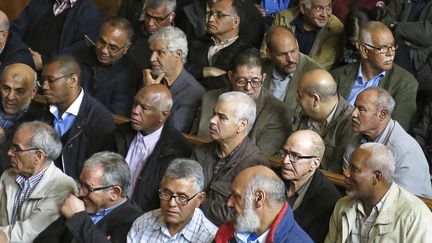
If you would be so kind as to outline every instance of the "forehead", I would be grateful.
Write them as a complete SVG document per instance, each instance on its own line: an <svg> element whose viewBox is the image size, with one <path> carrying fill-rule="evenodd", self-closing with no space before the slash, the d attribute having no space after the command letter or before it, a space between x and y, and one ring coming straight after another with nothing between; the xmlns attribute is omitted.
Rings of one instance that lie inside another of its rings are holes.
<svg viewBox="0 0 432 243"><path fill-rule="evenodd" d="M284 146L285 151L286 150L290 150L294 152L308 152L311 148L312 145L309 139L305 135L297 134L292 135L294 136L290 136Z"/></svg>
<svg viewBox="0 0 432 243"><path fill-rule="evenodd" d="M356 99L355 104L357 106L361 106L365 107L372 108L374 107L374 103L376 100L376 96L374 91L364 91L358 95Z"/></svg>
<svg viewBox="0 0 432 243"><path fill-rule="evenodd" d="M153 51L160 50L169 50L167 49L168 41L159 39L156 39L149 42L150 49Z"/></svg>
<svg viewBox="0 0 432 243"><path fill-rule="evenodd" d="M165 17L169 12L168 13L167 3L164 3L160 5L162 6L156 7L158 8L153 8L146 6L144 10L151 15L157 17Z"/></svg>
<svg viewBox="0 0 432 243"><path fill-rule="evenodd" d="M311 5L314 6L326 6L332 3L332 0L311 0Z"/></svg>
<svg viewBox="0 0 432 243"><path fill-rule="evenodd" d="M185 178L177 179L169 177L164 177L161 183L161 189L165 189L177 194L191 194L195 192L195 183L193 179L189 178Z"/></svg>
<svg viewBox="0 0 432 243"><path fill-rule="evenodd" d="M29 77L19 73L18 70L6 70L3 74L1 81L2 84L10 86L13 88L29 88L31 85L32 81Z"/></svg>
<svg viewBox="0 0 432 243"><path fill-rule="evenodd" d="M104 168L101 164L97 164L99 165L87 167L83 168L80 178L81 181L86 183L90 185L98 184L99 181L102 181L102 179L104 172Z"/></svg>
<svg viewBox="0 0 432 243"><path fill-rule="evenodd" d="M43 66L42 75L43 76L52 76L58 73L62 74L62 71L58 62L52 62L54 63L47 64Z"/></svg>
<svg viewBox="0 0 432 243"><path fill-rule="evenodd" d="M29 128L23 127L16 131L16 132L13 138L13 143L16 144L30 144L31 142L31 129Z"/></svg>
<svg viewBox="0 0 432 243"><path fill-rule="evenodd" d="M368 167L367 162L367 161L370 156L370 152L366 150L362 149L358 148L360 149L356 149L351 155L349 159L349 164L352 166L356 167L357 169L366 168Z"/></svg>
<svg viewBox="0 0 432 243"><path fill-rule="evenodd" d="M247 75L260 76L261 74L261 67L253 66L241 65L243 66L237 66L235 70L234 69L234 73L240 76L242 75L246 76Z"/></svg>
<svg viewBox="0 0 432 243"><path fill-rule="evenodd" d="M293 35L290 34L285 31L279 31L273 35L272 38L272 48L279 51L283 52L286 51L290 51L295 48L297 47L296 41Z"/></svg>
<svg viewBox="0 0 432 243"><path fill-rule="evenodd" d="M385 45L393 44L394 42L394 38L391 32L391 31L386 28L375 28L370 32L371 36L371 39L374 45L378 46Z"/></svg>
<svg viewBox="0 0 432 243"><path fill-rule="evenodd" d="M235 102L236 101L232 99L227 101L217 102L217 103L214 110L215 110L216 113L221 113L229 117L232 116L234 116L235 112L235 106L231 104Z"/></svg>
<svg viewBox="0 0 432 243"><path fill-rule="evenodd" d="M119 41L124 41L127 37L126 31L123 29L112 26L108 24L104 24L101 29L100 34L99 36L107 41L114 41L112 42Z"/></svg>

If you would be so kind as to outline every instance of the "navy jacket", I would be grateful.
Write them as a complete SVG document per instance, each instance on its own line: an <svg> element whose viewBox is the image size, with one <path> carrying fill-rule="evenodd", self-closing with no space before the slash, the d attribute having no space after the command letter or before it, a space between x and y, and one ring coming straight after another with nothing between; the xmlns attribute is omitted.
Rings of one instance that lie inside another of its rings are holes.
<svg viewBox="0 0 432 243"><path fill-rule="evenodd" d="M23 41L11 32L10 31L4 47L0 55L0 75L1 75L5 67L10 64L17 63L23 63L28 65L34 69L35 68L32 56L26 45L22 42Z"/></svg>
<svg viewBox="0 0 432 243"><path fill-rule="evenodd" d="M67 14L60 39L59 48L58 52L52 53L42 58L45 60L60 53L63 54L72 54L77 50L84 47L86 43L84 35L88 35L91 39L95 40L98 35L102 21L101 14L97 7L88 0L78 0L75 5ZM54 0L32 0L21 13L16 20L13 21L11 25L11 32L16 33L22 40L27 30L32 27L32 25L37 24L47 11L52 11Z"/></svg>

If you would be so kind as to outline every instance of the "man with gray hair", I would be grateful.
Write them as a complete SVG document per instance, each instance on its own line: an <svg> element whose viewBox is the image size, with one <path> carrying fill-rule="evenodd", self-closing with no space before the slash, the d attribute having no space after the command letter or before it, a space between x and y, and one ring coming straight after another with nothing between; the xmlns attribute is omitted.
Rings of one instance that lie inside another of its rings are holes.
<svg viewBox="0 0 432 243"><path fill-rule="evenodd" d="M203 243L212 242L217 229L204 215L199 207L204 200L206 195L203 191L204 185L204 176L203 169L199 163L193 160L179 158L172 161L166 170L160 184L159 195L161 208L146 213L136 220L128 234L127 243L144 242L198 242Z"/></svg>
<svg viewBox="0 0 432 243"><path fill-rule="evenodd" d="M204 94L205 90L197 81L197 80L184 69L184 65L188 51L187 44L187 40L185 34L179 29L175 27L170 26L159 29L149 39L150 48L152 52L150 60L152 68L143 70L144 78L144 84L147 85L157 83L162 83L169 88L172 94L174 104L171 110L171 119L177 129L183 132L189 132L192 126L193 120L201 98Z"/></svg>
<svg viewBox="0 0 432 243"><path fill-rule="evenodd" d="M395 163L394 181L404 189L416 195L425 197L432 198L432 190L429 172L429 167L425 156L419 144L403 129L399 123L391 118L395 102L389 93L382 88L369 88L363 91L357 96L354 109L352 113L352 129L355 134L348 143L344 156L344 170L349 166L349 159L354 150L362 144L368 142L372 142L384 144L393 154Z"/></svg>
<svg viewBox="0 0 432 243"><path fill-rule="evenodd" d="M133 222L142 212L140 208L126 197L130 184L130 171L122 156L118 154L110 152L100 152L95 154L85 161L83 170L77 182L79 190L78 196L71 194L65 199L59 210L62 216L45 229L34 241L36 243L42 243L46 242L55 243L65 243L78 242L89 243L112 242L126 242L126 236Z"/></svg>
<svg viewBox="0 0 432 243"><path fill-rule="evenodd" d="M53 161L60 155L62 148L60 138L54 129L45 123L39 122L28 122L20 125L13 138L11 147L9 149L8 154L10 158L12 167L4 172L0 179L0 221L0 230L5 232L10 242L32 242L34 238L59 216L58 207L69 193L76 193L76 186L72 178L64 174L61 170L56 167Z"/></svg>
<svg viewBox="0 0 432 243"><path fill-rule="evenodd" d="M246 93L235 91L221 94L213 110L213 116L209 122L209 130L210 136L214 141L210 143L197 145L191 158L196 160L205 168L204 172L205 178L205 190L208 197L201 207L208 218L217 225L219 225L226 222L234 217L233 210L226 205L229 196L228 192L232 182L237 174L242 170L248 167L260 164L270 166L264 155L257 147L248 136L248 134L252 128L256 117L256 111L255 102Z"/></svg>
<svg viewBox="0 0 432 243"><path fill-rule="evenodd" d="M393 180L393 175L398 165L389 149L385 145L378 143L364 143L351 154L348 166L344 172L345 182L348 196L340 199L336 205L330 221L329 230L325 242L329 243L340 242L430 242L432 235L431 229L432 225L432 213L423 201L405 190Z"/></svg>
<svg viewBox="0 0 432 243"><path fill-rule="evenodd" d="M290 207L286 201L285 188L284 184L280 178L269 168L262 166L254 166L244 170L237 175L231 187L229 199L227 205L235 210L235 220L227 222L220 227L215 238L215 243L242 242L240 243L253 242L300 243L306 243L313 242L310 238L300 227L295 221Z"/></svg>

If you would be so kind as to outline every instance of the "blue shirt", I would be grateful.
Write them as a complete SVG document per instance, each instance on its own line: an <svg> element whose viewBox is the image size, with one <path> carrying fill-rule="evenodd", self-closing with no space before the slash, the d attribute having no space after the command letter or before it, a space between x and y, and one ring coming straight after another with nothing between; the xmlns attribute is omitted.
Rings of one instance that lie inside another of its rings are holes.
<svg viewBox="0 0 432 243"><path fill-rule="evenodd" d="M290 4L290 0L263 0L261 1L261 5L265 10L267 15L273 14L277 14L279 12L284 10L288 8Z"/></svg>
<svg viewBox="0 0 432 243"><path fill-rule="evenodd" d="M358 94L365 89L371 87L377 87L379 84L380 80L384 78L385 76L385 71L384 71L377 75L372 78L372 79L364 81L364 79L363 75L361 71L361 66L360 64L359 68L356 81L355 81L350 93L348 101L353 107Z"/></svg>
<svg viewBox="0 0 432 243"><path fill-rule="evenodd" d="M79 95L75 100L64 113L60 115L60 109L55 105L50 105L49 111L53 114L54 118L54 126L55 130L59 133L60 136L62 136L72 127L79 112L79 109L83 100L84 92L82 88L81 91Z"/></svg>
<svg viewBox="0 0 432 243"><path fill-rule="evenodd" d="M96 224L104 217L110 213L116 208L121 205L128 200L125 199L124 201L120 203L109 208L104 209L95 213L96 214L91 214L89 215L94 224Z"/></svg>

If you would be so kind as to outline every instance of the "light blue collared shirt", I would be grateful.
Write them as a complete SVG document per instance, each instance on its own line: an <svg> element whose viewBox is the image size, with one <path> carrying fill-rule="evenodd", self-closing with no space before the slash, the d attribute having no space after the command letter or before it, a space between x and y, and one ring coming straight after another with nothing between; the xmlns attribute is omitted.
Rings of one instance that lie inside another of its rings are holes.
<svg viewBox="0 0 432 243"><path fill-rule="evenodd" d="M269 230L267 230L256 239L252 241L248 241L249 236L253 233L247 232L235 232L235 238L238 243L265 243L266 241L267 236L269 232Z"/></svg>
<svg viewBox="0 0 432 243"><path fill-rule="evenodd" d="M63 136L72 126L79 112L80 107L83 99L84 93L84 91L81 87L81 91L79 95L75 100L64 113L60 116L60 110L57 105L50 105L49 110L54 116L54 126L55 130L59 133L60 136Z"/></svg>
<svg viewBox="0 0 432 243"><path fill-rule="evenodd" d="M377 87L379 84L380 80L384 78L385 76L385 71L382 72L372 78L372 79L364 81L363 73L361 72L362 68L360 64L358 71L357 78L353 86L348 100L351 105L354 106L355 101L358 94L365 89L371 87Z"/></svg>
<svg viewBox="0 0 432 243"><path fill-rule="evenodd" d="M96 224L101 220L107 215L113 211L113 210L127 201L126 197L123 202L118 203L118 204L113 206L109 208L104 209L95 213L96 214L91 214L89 215L94 224Z"/></svg>

